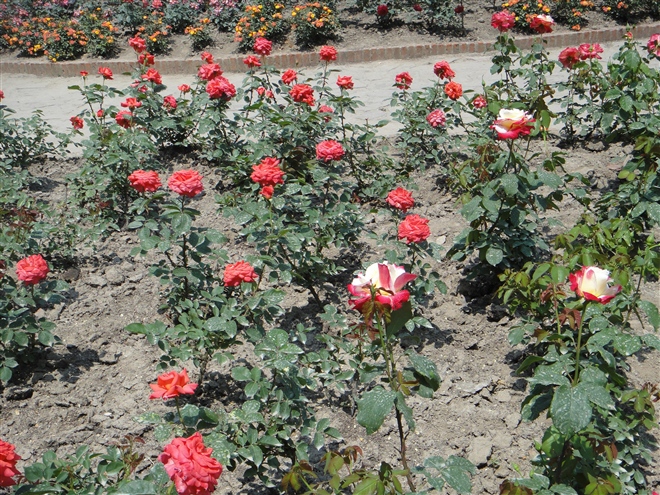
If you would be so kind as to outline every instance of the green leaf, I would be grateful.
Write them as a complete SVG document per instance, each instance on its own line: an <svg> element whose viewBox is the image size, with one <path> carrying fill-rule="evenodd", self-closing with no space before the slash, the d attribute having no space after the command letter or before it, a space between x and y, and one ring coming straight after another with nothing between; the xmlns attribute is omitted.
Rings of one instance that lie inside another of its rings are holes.
<svg viewBox="0 0 660 495"><path fill-rule="evenodd" d="M653 348L657 350L660 350L660 339L657 335L651 334L646 334L641 337L643 342L648 346Z"/></svg>
<svg viewBox="0 0 660 495"><path fill-rule="evenodd" d="M405 325L412 317L412 307L410 301L404 303L401 308L391 313L391 319L386 328L387 332L387 335L392 336L396 335Z"/></svg>
<svg viewBox="0 0 660 495"><path fill-rule="evenodd" d="M358 407L357 422L366 428L367 434L371 434L378 430L387 416L393 408L396 395L395 391L386 391L383 387L379 386L365 393L362 398L357 401Z"/></svg>
<svg viewBox="0 0 660 495"><path fill-rule="evenodd" d="M558 485L552 485L550 488L551 491L559 495L578 495L578 494L574 489L569 486L561 484L556 484Z"/></svg>
<svg viewBox="0 0 660 495"><path fill-rule="evenodd" d="M581 382L576 388L586 395L591 402L601 408L608 410L615 410L615 405L610 394L606 388L598 384L586 382Z"/></svg>
<svg viewBox="0 0 660 495"><path fill-rule="evenodd" d="M656 305L649 301L639 300L637 304L640 309L645 313L650 323L656 331L660 328L660 314Z"/></svg>
<svg viewBox="0 0 660 495"><path fill-rule="evenodd" d="M12 375L12 370L9 368L4 366L0 368L0 380L4 383L6 383L11 379Z"/></svg>
<svg viewBox="0 0 660 495"><path fill-rule="evenodd" d="M136 422L140 424L157 424L161 423L162 419L158 413L152 412L149 412L141 414L133 419Z"/></svg>
<svg viewBox="0 0 660 495"><path fill-rule="evenodd" d="M231 375L234 380L241 381L248 381L252 380L252 377L250 371L247 367L240 366L232 369L231 371Z"/></svg>
<svg viewBox="0 0 660 495"><path fill-rule="evenodd" d="M501 249L493 247L489 247L486 253L486 259L488 263L492 266L496 266L504 259L504 255Z"/></svg>
<svg viewBox="0 0 660 495"><path fill-rule="evenodd" d="M535 369L533 377L528 380L531 386L538 384L543 385L568 385L569 381L565 374L568 370L566 370L564 363L558 362L551 365L543 365L539 366Z"/></svg>
<svg viewBox="0 0 660 495"><path fill-rule="evenodd" d="M640 350L642 346L641 340L638 336L630 335L622 333L617 333L614 338L612 343L615 349L622 354L626 356L630 356Z"/></svg>
<svg viewBox="0 0 660 495"><path fill-rule="evenodd" d="M550 409L550 413L553 423L562 434L570 436L584 429L590 422L592 415L592 410L587 397L580 388L565 384L556 389L554 395Z"/></svg>
<svg viewBox="0 0 660 495"><path fill-rule="evenodd" d="M518 191L518 177L513 174L504 174L500 180L500 181L505 192L508 196L514 196Z"/></svg>
<svg viewBox="0 0 660 495"><path fill-rule="evenodd" d="M408 350L407 354L410 360L412 366L416 373L420 375L426 379L429 386L433 388L434 391L438 389L440 385L440 378L438 374L436 364L429 358L418 354L412 350Z"/></svg>
<svg viewBox="0 0 660 495"><path fill-rule="evenodd" d="M55 340L53 335L49 331L43 330L41 331L40 331L38 335L38 339L41 344L45 346L52 346Z"/></svg>
<svg viewBox="0 0 660 495"><path fill-rule="evenodd" d="M660 224L660 204L653 202L648 202L647 205L646 210L649 215L655 224Z"/></svg>
<svg viewBox="0 0 660 495"><path fill-rule="evenodd" d="M141 480L134 480L121 485L122 486L112 493L119 495L155 495L158 493L157 488L152 482Z"/></svg>

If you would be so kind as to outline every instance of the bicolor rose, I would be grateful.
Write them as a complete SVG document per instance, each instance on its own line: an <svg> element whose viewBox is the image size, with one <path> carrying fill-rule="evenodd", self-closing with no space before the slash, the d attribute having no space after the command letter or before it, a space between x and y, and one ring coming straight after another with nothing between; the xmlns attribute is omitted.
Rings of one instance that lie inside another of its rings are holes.
<svg viewBox="0 0 660 495"><path fill-rule="evenodd" d="M409 300L410 293L402 288L409 282L413 280L418 276L406 272L404 267L384 262L370 265L363 273L359 273L348 287L349 292L357 298L348 301L354 309L361 311L365 304L372 299L372 289L375 296L375 301L389 308L394 311L401 308L403 304Z"/></svg>
<svg viewBox="0 0 660 495"><path fill-rule="evenodd" d="M544 14L532 16L529 23L530 28L537 33L542 34L551 33L554 25L554 21L552 17Z"/></svg>
<svg viewBox="0 0 660 495"><path fill-rule="evenodd" d="M612 280L609 271L592 266L582 267L579 271L569 274L570 287L578 296L592 301L596 301L605 304L615 297L622 289L622 285L611 285Z"/></svg>
<svg viewBox="0 0 660 495"><path fill-rule="evenodd" d="M535 120L527 113L522 110L516 109L500 109L498 117L490 127L497 133L498 139L515 139L522 135L529 135L533 127Z"/></svg>

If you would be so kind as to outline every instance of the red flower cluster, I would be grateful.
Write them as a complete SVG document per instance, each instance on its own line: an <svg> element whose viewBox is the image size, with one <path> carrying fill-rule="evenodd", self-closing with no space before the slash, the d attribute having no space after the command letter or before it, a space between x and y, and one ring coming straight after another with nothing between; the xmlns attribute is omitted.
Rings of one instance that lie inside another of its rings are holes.
<svg viewBox="0 0 660 495"><path fill-rule="evenodd" d="M581 57L578 48L572 47L568 47L563 50L559 53L558 59L562 66L568 69L572 69L574 65L580 61Z"/></svg>
<svg viewBox="0 0 660 495"><path fill-rule="evenodd" d="M159 455L158 460L163 463L166 472L175 485L176 490L179 495L209 495L214 492L223 469L221 464L211 456L212 448L205 448L201 434L197 432L189 438L176 438L165 447L164 452Z"/></svg>
<svg viewBox="0 0 660 495"><path fill-rule="evenodd" d="M343 89L349 90L354 88L354 84L352 80L352 76L338 76L337 82L337 86Z"/></svg>
<svg viewBox="0 0 660 495"><path fill-rule="evenodd" d="M252 68L259 67L261 66L261 62L259 58L253 55L251 55L246 57L243 61L243 62L247 67Z"/></svg>
<svg viewBox="0 0 660 495"><path fill-rule="evenodd" d="M473 99L472 104L474 108L481 109L486 107L487 106L487 102L485 98L481 95L479 95Z"/></svg>
<svg viewBox="0 0 660 495"><path fill-rule="evenodd" d="M278 158L268 157L261 160L259 164L253 166L253 171L250 177L256 183L263 187L270 186L270 187L284 183L283 178L285 174L283 170L279 167L280 161Z"/></svg>
<svg viewBox="0 0 660 495"><path fill-rule="evenodd" d="M414 206L414 200L411 192L401 187L399 187L389 192L386 201L389 205L402 211L405 213L406 211Z"/></svg>
<svg viewBox="0 0 660 495"><path fill-rule="evenodd" d="M529 25L532 30L539 34L544 34L551 33L554 25L554 21L552 17L548 15L540 14L542 15L535 15L530 18Z"/></svg>
<svg viewBox="0 0 660 495"><path fill-rule="evenodd" d="M414 243L419 243L427 239L430 235L430 229L428 225L429 221L428 219L413 214L406 217L399 226L398 233L398 238L401 240L405 239L407 244Z"/></svg>
<svg viewBox="0 0 660 495"><path fill-rule="evenodd" d="M135 98L133 97L129 97L123 102L121 102L120 106L126 108L130 108L128 109L133 110L142 106L142 103Z"/></svg>
<svg viewBox="0 0 660 495"><path fill-rule="evenodd" d="M198 70L198 78L207 81L213 80L217 77L222 76L223 72L219 64L210 63L201 66Z"/></svg>
<svg viewBox="0 0 660 495"><path fill-rule="evenodd" d="M325 140L316 145L316 153L317 159L325 162L341 160L345 152L341 144L334 140Z"/></svg>
<svg viewBox="0 0 660 495"><path fill-rule="evenodd" d="M138 35L134 37L129 39L129 46L135 50L135 52L139 54L146 50L146 41L143 39Z"/></svg>
<svg viewBox="0 0 660 495"><path fill-rule="evenodd" d="M272 42L267 39L262 37L255 38L255 41L253 47L253 51L258 54L263 56L267 56L271 54L272 48Z"/></svg>
<svg viewBox="0 0 660 495"><path fill-rule="evenodd" d="M162 77L158 71L155 69L152 68L148 69L146 73L142 75L142 79L159 85L162 84Z"/></svg>
<svg viewBox="0 0 660 495"><path fill-rule="evenodd" d="M452 100L458 100L462 96L463 92L462 85L454 81L450 81L445 85L444 90L445 94Z"/></svg>
<svg viewBox="0 0 660 495"><path fill-rule="evenodd" d="M100 67L97 72L104 78L102 79L111 80L113 79L113 74L110 68L106 67Z"/></svg>
<svg viewBox="0 0 660 495"><path fill-rule="evenodd" d="M292 87L292 89L288 92L295 102L308 104L310 106L314 105L314 96L312 87L308 85L304 84L297 84Z"/></svg>
<svg viewBox="0 0 660 495"><path fill-rule="evenodd" d="M222 76L218 76L208 82L206 87L206 91L211 99L220 99L228 101L236 95L236 88L229 80Z"/></svg>
<svg viewBox="0 0 660 495"><path fill-rule="evenodd" d="M153 392L148 399L161 399L166 400L177 397L181 395L193 395L198 385L194 383L190 383L189 377L185 368L179 374L175 371L167 372L157 377L157 384L149 384Z"/></svg>
<svg viewBox="0 0 660 495"><path fill-rule="evenodd" d="M337 50L332 46L326 46L321 46L320 53L320 60L325 62L334 61L337 59Z"/></svg>
<svg viewBox="0 0 660 495"><path fill-rule="evenodd" d="M160 179L157 172L153 171L136 170L128 176L129 183L135 190L141 193L148 192L153 192L162 186Z"/></svg>
<svg viewBox="0 0 660 495"><path fill-rule="evenodd" d="M413 81L412 76L407 72L403 72L396 75L395 78L395 86L399 89L406 90L410 88Z"/></svg>
<svg viewBox="0 0 660 495"><path fill-rule="evenodd" d="M281 78L282 82L286 84L290 84L296 80L297 78L297 73L296 71L292 69L288 69L282 74Z"/></svg>
<svg viewBox="0 0 660 495"><path fill-rule="evenodd" d="M197 172L193 170L182 170L180 171L174 172L168 181L168 186L171 190L180 195L191 198L202 192L204 188L202 181L202 176Z"/></svg>
<svg viewBox="0 0 660 495"><path fill-rule="evenodd" d="M143 53L139 55L138 59L138 63L145 66L153 66L155 63L155 58L153 54L147 53Z"/></svg>
<svg viewBox="0 0 660 495"><path fill-rule="evenodd" d="M242 282L251 283L258 280L258 276L251 265L244 261L240 261L233 264L230 264L225 267L225 271L223 277L225 287L232 287L239 286Z"/></svg>
<svg viewBox="0 0 660 495"><path fill-rule="evenodd" d="M21 457L15 453L15 446L0 439L0 487L7 487L16 485L16 482L13 478L21 473L16 468L17 461L21 459Z"/></svg>
<svg viewBox="0 0 660 495"><path fill-rule="evenodd" d="M163 106L165 109L174 110L177 108L177 102L176 98L172 95L168 95L163 98Z"/></svg>
<svg viewBox="0 0 660 495"><path fill-rule="evenodd" d="M132 124L132 118L133 116L131 112L127 110L121 110L116 114L115 119L116 123L121 127L126 128L130 128Z"/></svg>
<svg viewBox="0 0 660 495"><path fill-rule="evenodd" d="M491 26L501 32L506 32L513 28L515 24L515 15L505 10L505 11L498 12L493 14L491 20Z"/></svg>
<svg viewBox="0 0 660 495"><path fill-rule="evenodd" d="M434 71L435 75L442 79L451 79L456 76L455 72L451 69L450 64L446 61L438 61L434 66Z"/></svg>
<svg viewBox="0 0 660 495"><path fill-rule="evenodd" d="M436 109L427 115L426 119L429 124L434 128L440 127L444 127L446 123L446 116L444 112L440 109Z"/></svg>
<svg viewBox="0 0 660 495"><path fill-rule="evenodd" d="M213 64L214 58L213 60L213 55L208 52L205 51L201 53L200 56L203 61L208 64Z"/></svg>
<svg viewBox="0 0 660 495"><path fill-rule="evenodd" d="M45 259L40 254L36 254L27 257L17 262L16 269L17 278L25 284L28 285L35 285L44 280L49 272L49 268Z"/></svg>
<svg viewBox="0 0 660 495"><path fill-rule="evenodd" d="M72 116L70 119L72 125L75 130L79 130L83 128L84 126L84 122L82 118L78 116Z"/></svg>

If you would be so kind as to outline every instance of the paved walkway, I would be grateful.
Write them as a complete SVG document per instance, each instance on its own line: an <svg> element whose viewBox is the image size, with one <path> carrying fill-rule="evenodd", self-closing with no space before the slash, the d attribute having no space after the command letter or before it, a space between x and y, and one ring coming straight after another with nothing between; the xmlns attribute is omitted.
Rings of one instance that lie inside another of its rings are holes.
<svg viewBox="0 0 660 495"><path fill-rule="evenodd" d="M449 61L456 74L455 80L463 85L464 90L481 91L482 83L492 83L497 78L490 74L491 55L458 54L405 60L389 60L356 64L335 64L332 68L340 70L338 74L352 76L356 87L350 93L366 104L358 112L355 118L361 121L367 119L371 122L389 118L390 112L389 101L394 90L393 86L395 74L408 70L414 80L412 88L417 89L433 84L436 79L432 69L435 62L443 59ZM4 104L16 111L16 116L21 117L27 116L37 109L41 109L46 120L57 130L65 131L70 129L70 117L84 111L84 103L80 93L67 88L81 83L81 77L43 77L31 75L2 73L0 64L0 87L5 93ZM177 86L183 83L191 84L194 80L194 74L168 74L163 71L163 82L168 88L163 94L178 94ZM604 62L620 48L621 42L603 43L604 52L603 56ZM112 86L124 90L131 82L131 77L116 74ZM226 77L239 87L245 73L225 73ZM305 76L315 76L316 68L299 69ZM101 81L94 68L90 67L90 80ZM556 60L561 48L553 48L550 57ZM565 71L557 70L554 81L565 77ZM384 133L391 134L396 130L392 124Z"/></svg>

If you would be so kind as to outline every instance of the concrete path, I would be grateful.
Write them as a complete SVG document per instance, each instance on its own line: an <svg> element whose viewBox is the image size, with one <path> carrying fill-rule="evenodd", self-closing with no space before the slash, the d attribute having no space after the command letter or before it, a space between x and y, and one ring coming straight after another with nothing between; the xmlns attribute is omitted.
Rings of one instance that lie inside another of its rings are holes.
<svg viewBox="0 0 660 495"><path fill-rule="evenodd" d="M331 68L339 69L338 75L351 75L356 87L350 92L365 104L356 115L356 120L374 122L389 118L390 112L389 101L394 90L393 86L395 75L404 71L409 72L413 78L412 90L433 84L436 80L433 70L434 63L442 59L448 60L456 74L455 80L463 85L464 90L481 91L482 83L491 83L497 79L490 72L492 54L478 55L465 54L407 60L391 60L357 64L336 65ZM69 86L81 83L81 78L47 77L19 74L3 74L0 67L0 87L6 96L2 103L15 110L18 117L29 116L34 110L41 109L45 118L57 131L68 131L71 126L69 119L84 109L83 99L77 91L69 90ZM193 84L194 74L184 75L163 73L163 81L169 89L163 94L178 94L177 86L183 83ZM619 49L621 42L603 44L603 61L607 60ZM112 86L124 90L131 82L131 77L116 74ZM240 85L245 73L224 73L236 86ZM551 80L555 81L566 77L566 71L558 70ZM311 68L298 71L307 76L313 76L318 70ZM90 80L95 82L101 79L90 67ZM392 135L396 129L392 123L383 133ZM551 49L551 58L556 60L561 49ZM337 79L336 73L331 80Z"/></svg>

